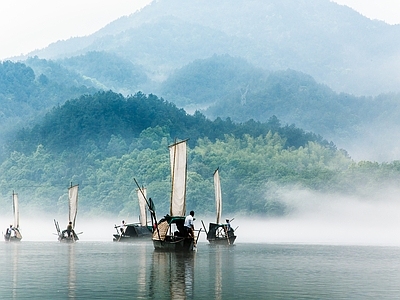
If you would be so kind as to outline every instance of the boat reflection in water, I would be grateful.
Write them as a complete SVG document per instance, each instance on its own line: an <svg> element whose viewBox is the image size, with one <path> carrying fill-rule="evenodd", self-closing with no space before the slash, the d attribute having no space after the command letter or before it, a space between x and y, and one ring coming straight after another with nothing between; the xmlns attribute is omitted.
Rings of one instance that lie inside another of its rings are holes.
<svg viewBox="0 0 400 300"><path fill-rule="evenodd" d="M227 297L223 297L223 291L227 294L231 293L233 288L233 284L235 281L235 272L227 272L223 273L222 270L227 270L227 266L234 267L234 258L233 254L234 248L228 247L228 249L225 245L209 244L210 249L208 263L209 261L209 275L211 280L214 279L214 295L213 299L219 300Z"/></svg>
<svg viewBox="0 0 400 300"><path fill-rule="evenodd" d="M13 263L12 268L12 299L18 299L17 290L18 292L18 264L19 250L19 246L15 244L12 250L12 259Z"/></svg>
<svg viewBox="0 0 400 300"><path fill-rule="evenodd" d="M195 252L170 252L154 251L150 277L149 298L154 299L192 299L194 294L194 272Z"/></svg>
<svg viewBox="0 0 400 300"><path fill-rule="evenodd" d="M76 276L75 255L75 246L72 242L68 244L69 247L68 252L69 250L68 261L68 298L73 299L75 299L76 293Z"/></svg>

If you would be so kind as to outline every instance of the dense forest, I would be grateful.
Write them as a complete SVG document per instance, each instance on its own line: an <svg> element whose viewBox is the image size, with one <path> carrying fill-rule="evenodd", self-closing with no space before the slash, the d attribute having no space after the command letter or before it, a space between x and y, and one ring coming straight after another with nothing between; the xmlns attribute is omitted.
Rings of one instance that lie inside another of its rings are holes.
<svg viewBox="0 0 400 300"><path fill-rule="evenodd" d="M238 124L228 119L211 121L199 112L192 115L157 96L140 93L127 97L109 91L87 95L68 101L52 110L34 126L21 129L7 145L7 155L0 165L1 205L7 207L11 192L15 190L20 194L21 210L26 210L25 214L43 211L59 213L67 211L66 190L71 182L80 185L80 214L96 216L115 214L134 217L138 215L134 178L148 189L148 196L153 199L159 216L168 212L170 184L169 156L168 147L175 139L189 139L188 160L188 208L197 210L199 215L211 215L214 210L214 196L212 174L216 168L220 167L224 204L224 214L259 214L271 216L278 216L290 213L294 208L284 201L281 188L306 189L323 193L336 193L369 198L372 193L396 182L400 172L400 163L381 164L370 162L353 162L345 151L337 149L334 144L292 125L281 125L279 119L272 117L265 123L253 121Z"/></svg>

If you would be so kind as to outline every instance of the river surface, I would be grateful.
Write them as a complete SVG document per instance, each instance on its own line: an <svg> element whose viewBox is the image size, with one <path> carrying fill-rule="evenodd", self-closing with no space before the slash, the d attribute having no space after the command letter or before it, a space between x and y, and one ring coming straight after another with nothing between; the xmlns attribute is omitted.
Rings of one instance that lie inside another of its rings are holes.
<svg viewBox="0 0 400 300"><path fill-rule="evenodd" d="M21 241L20 243L0 242L0 299L400 299L400 247L281 244L238 243L233 246L212 246L207 243L199 243L197 251L189 254L166 253L155 251L151 242L127 243L80 241L74 244L54 242Z"/></svg>

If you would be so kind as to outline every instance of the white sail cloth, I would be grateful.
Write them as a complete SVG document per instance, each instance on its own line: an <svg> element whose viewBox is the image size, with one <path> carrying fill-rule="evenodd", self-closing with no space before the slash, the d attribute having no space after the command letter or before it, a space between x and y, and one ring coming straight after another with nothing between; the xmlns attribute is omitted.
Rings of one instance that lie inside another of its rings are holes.
<svg viewBox="0 0 400 300"><path fill-rule="evenodd" d="M137 190L138 199L140 212L140 222L141 226L146 226L147 224L147 215L146 211L147 203L146 205L147 192L146 188L142 188Z"/></svg>
<svg viewBox="0 0 400 300"><path fill-rule="evenodd" d="M216 224L219 224L220 222L222 210L222 196L220 180L219 174L219 170L217 169L214 173L214 188L215 192L216 208Z"/></svg>
<svg viewBox="0 0 400 300"><path fill-rule="evenodd" d="M75 224L77 212L78 202L78 185L74 185L76 186L72 186L68 189L69 201L69 221L73 223L72 224L73 228L75 228Z"/></svg>
<svg viewBox="0 0 400 300"><path fill-rule="evenodd" d="M169 147L170 152L171 174L171 180L172 188L171 192L170 211L170 216L185 216L186 210L186 192L187 170L187 160L186 141L182 141L174 144Z"/></svg>

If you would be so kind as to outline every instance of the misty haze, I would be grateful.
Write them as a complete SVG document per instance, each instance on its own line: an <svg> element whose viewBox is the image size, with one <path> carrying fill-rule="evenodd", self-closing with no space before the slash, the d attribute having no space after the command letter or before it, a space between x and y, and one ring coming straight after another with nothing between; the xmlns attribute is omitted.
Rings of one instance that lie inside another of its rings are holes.
<svg viewBox="0 0 400 300"><path fill-rule="evenodd" d="M90 35L57 41L44 48L0 62L0 225L5 241L0 248L0 254L6 258L0 265L0 298L25 298L30 293L20 286L30 286L36 299L65 298L229 299L233 297L255 299L392 299L398 296L400 240L397 234L400 223L400 59L400 26L369 19L348 7L328 0L256 0L252 1L156 0L130 15L119 18ZM173 253L177 248L190 252L189 256ZM194 232L191 228L191 211L195 211Z"/></svg>

